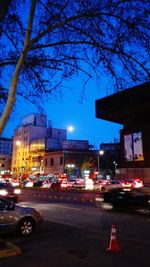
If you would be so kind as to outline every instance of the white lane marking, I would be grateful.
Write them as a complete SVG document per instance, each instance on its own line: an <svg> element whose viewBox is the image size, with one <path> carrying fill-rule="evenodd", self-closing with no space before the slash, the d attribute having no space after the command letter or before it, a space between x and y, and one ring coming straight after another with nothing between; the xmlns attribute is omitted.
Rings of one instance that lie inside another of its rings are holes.
<svg viewBox="0 0 150 267"><path fill-rule="evenodd" d="M70 207L62 205L58 205L53 203L39 203L41 204L37 203L32 203L26 202L22 202L18 204L21 206L22 205L31 206L31 205L36 207L41 206L41 207L44 206L44 207L49 206L53 207L66 209L75 210L81 211L83 209L80 208Z"/></svg>
<svg viewBox="0 0 150 267"><path fill-rule="evenodd" d="M56 207L56 208L60 208L73 210L77 210L81 211L82 209L81 208L77 208L71 207L60 205L54 205L56 204L52 205Z"/></svg>

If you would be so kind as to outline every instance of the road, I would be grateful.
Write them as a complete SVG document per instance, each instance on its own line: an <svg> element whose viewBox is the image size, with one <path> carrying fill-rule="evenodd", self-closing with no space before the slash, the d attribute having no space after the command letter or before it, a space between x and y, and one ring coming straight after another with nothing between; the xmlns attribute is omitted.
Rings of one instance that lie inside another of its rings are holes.
<svg viewBox="0 0 150 267"><path fill-rule="evenodd" d="M20 204L34 207L38 209L41 213L46 221L54 222L58 223L87 229L91 231L101 231L106 230L110 231L112 224L116 224L120 231L127 227L127 228L132 225L136 224L136 228L139 221L139 226L141 226L141 221L149 221L150 217L144 217L140 215L130 214L124 213L103 211L100 207L91 207L87 205L83 205L77 204L79 205L68 203L48 203L46 202L42 203L23 201Z"/></svg>
<svg viewBox="0 0 150 267"><path fill-rule="evenodd" d="M18 238L16 235L7 236L4 238L17 245L22 249L22 254L12 257L0 259L0 267L12 266L45 267L93 267L102 266L111 267L115 266L128 267L149 267L150 231L150 217L141 215L102 211L99 207L92 207L85 205L81 205L65 203L29 202L25 201L20 204L35 207L39 209L46 221L44 227L35 233L32 237L25 239ZM112 224L116 225L118 243L121 248L121 253L110 253L105 250L109 246L110 240L110 233Z"/></svg>

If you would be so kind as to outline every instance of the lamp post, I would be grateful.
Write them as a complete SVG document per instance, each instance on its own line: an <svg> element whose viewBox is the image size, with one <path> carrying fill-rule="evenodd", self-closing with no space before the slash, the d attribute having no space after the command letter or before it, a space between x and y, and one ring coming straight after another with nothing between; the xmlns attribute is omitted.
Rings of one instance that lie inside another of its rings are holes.
<svg viewBox="0 0 150 267"><path fill-rule="evenodd" d="M118 163L117 165L116 161L113 161L115 173L116 171L116 170Z"/></svg>
<svg viewBox="0 0 150 267"><path fill-rule="evenodd" d="M98 165L97 163L98 167L98 172L99 174L100 164L100 159L99 161L100 157L101 156L105 153L103 152L105 151L101 150L98 152Z"/></svg>

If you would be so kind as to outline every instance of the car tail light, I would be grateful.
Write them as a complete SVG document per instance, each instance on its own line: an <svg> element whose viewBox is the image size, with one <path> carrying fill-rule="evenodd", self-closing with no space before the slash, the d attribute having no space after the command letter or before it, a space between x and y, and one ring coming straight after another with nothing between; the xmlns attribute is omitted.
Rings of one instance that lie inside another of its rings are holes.
<svg viewBox="0 0 150 267"><path fill-rule="evenodd" d="M131 187L131 183L125 182L123 182L122 185L124 187Z"/></svg>
<svg viewBox="0 0 150 267"><path fill-rule="evenodd" d="M103 186L104 185L109 184L109 181L102 181Z"/></svg>
<svg viewBox="0 0 150 267"><path fill-rule="evenodd" d="M67 186L67 184L65 183L61 183L60 187L62 188L66 188Z"/></svg>

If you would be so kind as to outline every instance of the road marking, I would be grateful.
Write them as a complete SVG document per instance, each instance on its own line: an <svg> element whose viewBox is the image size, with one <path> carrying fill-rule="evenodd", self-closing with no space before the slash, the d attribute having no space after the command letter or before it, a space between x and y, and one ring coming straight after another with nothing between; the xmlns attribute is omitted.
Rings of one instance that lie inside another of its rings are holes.
<svg viewBox="0 0 150 267"><path fill-rule="evenodd" d="M67 209L73 210L77 210L81 211L82 209L81 208L77 208L69 207L61 205L56 205L54 204L55 207Z"/></svg>

